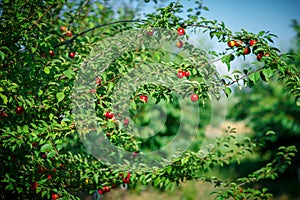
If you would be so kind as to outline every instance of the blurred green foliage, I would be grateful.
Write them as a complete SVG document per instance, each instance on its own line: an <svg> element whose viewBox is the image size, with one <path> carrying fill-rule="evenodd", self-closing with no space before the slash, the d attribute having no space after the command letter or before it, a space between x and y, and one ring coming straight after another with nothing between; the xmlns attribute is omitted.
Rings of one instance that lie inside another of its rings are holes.
<svg viewBox="0 0 300 200"><path fill-rule="evenodd" d="M300 194L298 189L300 178L299 170L300 166L300 107L295 101L295 97L281 84L277 82L278 77L274 76L267 82L259 81L254 87L243 91L237 90L235 91L236 101L230 110L228 117L235 120L243 120L253 131L253 139L261 141L259 149L260 154L258 158L259 165L247 161L236 169L236 173L240 175L247 174L254 167L258 167L264 163L270 161L271 157L276 153L278 146L290 144L295 145L298 151L294 159L292 166L276 181L271 183L269 182L270 187L275 194L283 194L287 193L298 197ZM294 44L296 44L290 51L292 54L295 61L290 63L290 64L295 66L299 71L300 67L300 25L295 21L293 21L293 27L297 35ZM285 184L285 188L281 186Z"/></svg>

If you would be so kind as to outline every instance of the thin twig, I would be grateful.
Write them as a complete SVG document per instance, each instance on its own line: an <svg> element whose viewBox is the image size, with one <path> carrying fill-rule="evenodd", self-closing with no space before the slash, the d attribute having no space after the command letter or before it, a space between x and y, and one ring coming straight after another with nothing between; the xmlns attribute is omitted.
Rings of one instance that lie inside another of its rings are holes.
<svg viewBox="0 0 300 200"><path fill-rule="evenodd" d="M40 18L38 18L30 28L30 30L32 30L34 25L37 25L40 20L46 15L46 13L50 12L49 11L53 6L53 4L47 8L44 12Z"/></svg>
<svg viewBox="0 0 300 200"><path fill-rule="evenodd" d="M54 45L55 49L56 48L60 46L64 46L63 45L72 43L76 38L86 33L101 27L103 27L116 24L121 23L128 23L141 22L144 20L119 20L121 21L112 22L110 23L97 25L94 27L84 31L76 35L69 40L67 40L61 43Z"/></svg>

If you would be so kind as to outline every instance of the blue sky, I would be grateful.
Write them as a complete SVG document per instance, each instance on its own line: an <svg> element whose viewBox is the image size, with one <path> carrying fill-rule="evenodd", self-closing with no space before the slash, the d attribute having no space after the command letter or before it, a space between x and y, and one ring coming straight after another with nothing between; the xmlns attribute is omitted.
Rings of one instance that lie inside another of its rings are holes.
<svg viewBox="0 0 300 200"><path fill-rule="evenodd" d="M234 31L238 31L242 28L255 33L259 32L261 30L265 30L275 34L279 37L275 41L275 45L279 47L284 50L289 48L291 44L291 40L296 35L291 26L292 19L296 19L300 23L300 0L260 0L262 1L256 0L249 1L241 0L203 0L203 4L209 8L210 10L202 13L203 16L209 19L215 19L223 21L227 27ZM181 1L184 2L189 2L187 1Z"/></svg>

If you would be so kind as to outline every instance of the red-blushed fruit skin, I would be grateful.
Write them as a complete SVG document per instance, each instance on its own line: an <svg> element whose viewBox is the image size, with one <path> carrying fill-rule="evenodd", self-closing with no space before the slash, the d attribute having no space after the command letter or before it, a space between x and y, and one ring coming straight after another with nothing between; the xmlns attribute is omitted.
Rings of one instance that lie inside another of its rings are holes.
<svg viewBox="0 0 300 200"><path fill-rule="evenodd" d="M56 200L61 197L57 194L52 194L52 199L54 200Z"/></svg>
<svg viewBox="0 0 300 200"><path fill-rule="evenodd" d="M0 119L3 118L8 117L8 114L4 112L1 112L0 115L1 118Z"/></svg>
<svg viewBox="0 0 300 200"><path fill-rule="evenodd" d="M64 32L68 29L64 26L61 26L60 29L63 33Z"/></svg>
<svg viewBox="0 0 300 200"><path fill-rule="evenodd" d="M122 179L123 183L130 183L130 177L131 175L129 171L126 177Z"/></svg>
<svg viewBox="0 0 300 200"><path fill-rule="evenodd" d="M250 40L249 44L250 46L254 46L257 42L257 40Z"/></svg>
<svg viewBox="0 0 300 200"><path fill-rule="evenodd" d="M62 170L63 169L67 166L64 164L60 163L59 166Z"/></svg>
<svg viewBox="0 0 300 200"><path fill-rule="evenodd" d="M179 70L177 74L178 78L183 78L185 76L185 72L184 72L180 70Z"/></svg>
<svg viewBox="0 0 300 200"><path fill-rule="evenodd" d="M185 74L186 77L189 77L190 76L190 72L188 71L186 71Z"/></svg>
<svg viewBox="0 0 300 200"><path fill-rule="evenodd" d="M196 102L200 99L199 98L198 94L192 94L190 97L191 101Z"/></svg>
<svg viewBox="0 0 300 200"><path fill-rule="evenodd" d="M227 45L232 48L233 47L235 46L236 42L232 40L231 40L227 42Z"/></svg>
<svg viewBox="0 0 300 200"><path fill-rule="evenodd" d="M70 58L74 58L75 56L75 52L70 52L69 55Z"/></svg>
<svg viewBox="0 0 300 200"><path fill-rule="evenodd" d="M129 124L129 120L126 118L125 118L123 123L124 125L128 125Z"/></svg>
<svg viewBox="0 0 300 200"><path fill-rule="evenodd" d="M114 114L112 112L108 111L105 113L105 117L108 119L112 119L114 116Z"/></svg>
<svg viewBox="0 0 300 200"><path fill-rule="evenodd" d="M109 192L111 190L109 186L104 186L103 189L104 192Z"/></svg>
<svg viewBox="0 0 300 200"><path fill-rule="evenodd" d="M126 177L126 179L130 179L131 175L129 171Z"/></svg>
<svg viewBox="0 0 300 200"><path fill-rule="evenodd" d="M72 30L71 32L70 30L66 32L66 36L69 37L71 37L73 35Z"/></svg>
<svg viewBox="0 0 300 200"><path fill-rule="evenodd" d="M264 55L263 53L259 53L257 56L257 59L259 62Z"/></svg>
<svg viewBox="0 0 300 200"><path fill-rule="evenodd" d="M91 93L96 93L98 91L95 89L96 88L90 90Z"/></svg>
<svg viewBox="0 0 300 200"><path fill-rule="evenodd" d="M184 36L185 32L184 28L181 27L177 29L177 31L178 35L182 36L183 34Z"/></svg>
<svg viewBox="0 0 300 200"><path fill-rule="evenodd" d="M238 47L242 46L243 42L239 40L236 40L235 42L235 46Z"/></svg>
<svg viewBox="0 0 300 200"><path fill-rule="evenodd" d="M35 147L39 144L37 142L33 142L32 145L32 147Z"/></svg>
<svg viewBox="0 0 300 200"><path fill-rule="evenodd" d="M97 77L96 80L96 84L99 85L101 84L102 80L101 78Z"/></svg>
<svg viewBox="0 0 300 200"><path fill-rule="evenodd" d="M138 152L134 152L132 153L133 157L137 157L138 156Z"/></svg>
<svg viewBox="0 0 300 200"><path fill-rule="evenodd" d="M98 193L101 195L104 194L104 190L102 189L98 189Z"/></svg>
<svg viewBox="0 0 300 200"><path fill-rule="evenodd" d="M263 54L265 53L258 53L257 58L258 62L259 61L263 58L261 57L268 57L271 55L268 53Z"/></svg>
<svg viewBox="0 0 300 200"><path fill-rule="evenodd" d="M141 101L145 103L149 102L148 101L148 97L144 95L141 95L140 98Z"/></svg>
<svg viewBox="0 0 300 200"><path fill-rule="evenodd" d="M16 114L20 115L20 114L24 113L25 109L24 111L24 107L20 106L18 106L18 108L17 106L15 110Z"/></svg>
<svg viewBox="0 0 300 200"><path fill-rule="evenodd" d="M46 170L44 167L38 166L38 171L37 169L38 173L44 173Z"/></svg>
<svg viewBox="0 0 300 200"><path fill-rule="evenodd" d="M246 55L251 53L251 51L249 47L245 47L243 52L245 56Z"/></svg>
<svg viewBox="0 0 300 200"><path fill-rule="evenodd" d="M51 51L50 49L49 54L51 57L54 57L55 53L52 49Z"/></svg>
<svg viewBox="0 0 300 200"><path fill-rule="evenodd" d="M148 36L152 36L154 34L154 30L151 30L147 32L147 34Z"/></svg>
<svg viewBox="0 0 300 200"><path fill-rule="evenodd" d="M38 185L38 183L37 182L33 182L30 187L33 191L36 191L36 189Z"/></svg>
<svg viewBox="0 0 300 200"><path fill-rule="evenodd" d="M183 42L182 41L178 41L176 44L176 45L178 48L182 48L183 46Z"/></svg>
<svg viewBox="0 0 300 200"><path fill-rule="evenodd" d="M130 183L130 179L124 178L123 177L123 181L122 179L123 183Z"/></svg>
<svg viewBox="0 0 300 200"><path fill-rule="evenodd" d="M40 155L41 158L46 159L47 159L47 155L43 152L41 152Z"/></svg>

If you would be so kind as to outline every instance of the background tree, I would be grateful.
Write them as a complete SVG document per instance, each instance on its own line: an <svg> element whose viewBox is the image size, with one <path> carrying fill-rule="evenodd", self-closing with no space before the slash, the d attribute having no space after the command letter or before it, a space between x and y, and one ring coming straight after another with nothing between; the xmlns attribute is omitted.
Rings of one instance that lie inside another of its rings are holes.
<svg viewBox="0 0 300 200"><path fill-rule="evenodd" d="M285 172L283 176L277 180L277 184L273 184L272 192L277 193L285 193L292 194L296 196L300 194L297 188L292 186L298 185L299 177L298 171L300 164L299 156L300 144L300 124L299 117L300 110L299 105L296 105L295 100L291 94L286 89L283 85L277 82L278 77L272 77L266 78L262 73L263 80L250 89L245 91L236 91L237 102L232 107L229 117L230 117L236 120L245 120L248 126L253 130L254 134L253 138L261 138L263 142L261 143L260 152L262 164L269 161L276 152L278 146L290 144L295 145L298 151L295 157L295 161L288 170L282 169ZM300 62L299 54L300 52L300 35L298 22L294 21L293 26L297 34L295 41L296 46L289 51L294 55L294 62L292 64L299 70ZM283 181L284 183L291 186L285 187L281 187ZM268 131L268 137L264 136ZM249 163L245 164L249 166Z"/></svg>

